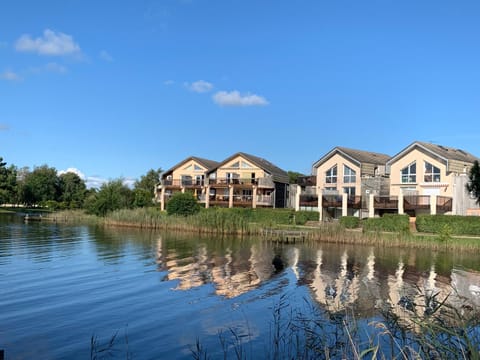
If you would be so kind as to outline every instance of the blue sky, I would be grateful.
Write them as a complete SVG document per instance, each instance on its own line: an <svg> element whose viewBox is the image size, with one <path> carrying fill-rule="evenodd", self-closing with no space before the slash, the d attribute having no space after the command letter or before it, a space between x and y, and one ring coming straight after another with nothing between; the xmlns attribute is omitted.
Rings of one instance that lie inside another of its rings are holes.
<svg viewBox="0 0 480 360"><path fill-rule="evenodd" d="M464 149L480 157L480 1L388 1L291 1L175 0L95 1L85 0L43 1L3 0L0 4L0 155L10 164L33 167L47 164L59 170L78 169L90 183L121 177L134 180L152 168L167 169L191 155L220 161L239 151L263 157L286 170L310 173L312 163L337 145L394 155L416 139Z"/></svg>

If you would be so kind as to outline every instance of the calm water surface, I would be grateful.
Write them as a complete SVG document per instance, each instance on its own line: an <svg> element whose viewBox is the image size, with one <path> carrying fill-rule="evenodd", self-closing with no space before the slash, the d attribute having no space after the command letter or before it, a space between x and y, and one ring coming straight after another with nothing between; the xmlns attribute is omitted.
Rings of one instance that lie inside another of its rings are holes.
<svg viewBox="0 0 480 360"><path fill-rule="evenodd" d="M480 306L480 262L477 254L435 253L427 251L327 245L320 244L275 245L255 239L243 240L235 239L203 238L154 232L36 223L23 224L21 217L1 215L0 223L0 348L5 350L6 359L90 359L92 336L96 339L98 351L117 333L111 355L118 358L159 359L192 359L191 350L198 338L212 358L223 357L218 334L234 331L255 355L268 351L274 309L283 301L306 312L313 308L325 309L332 314L347 307L354 309L356 318L365 322L380 318L378 310L387 303L403 318L408 320L408 311L398 305L406 300L421 302L422 294L450 294L449 301L455 304L467 301L474 306Z"/></svg>

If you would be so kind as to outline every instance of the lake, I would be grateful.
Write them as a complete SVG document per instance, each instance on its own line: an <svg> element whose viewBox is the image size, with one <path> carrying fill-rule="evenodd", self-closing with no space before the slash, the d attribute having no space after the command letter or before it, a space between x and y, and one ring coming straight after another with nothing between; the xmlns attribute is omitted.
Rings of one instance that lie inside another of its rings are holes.
<svg viewBox="0 0 480 360"><path fill-rule="evenodd" d="M320 317L326 329L333 329L338 314L350 313L361 329L383 320L382 310L387 307L406 324L412 316L412 304L416 304L417 311L426 311L425 294L440 299L448 298L448 303L460 309L470 310L480 306L480 262L478 253L435 252L412 249L330 245L319 243L275 244L257 239L219 238L126 229L63 225L41 222L24 223L20 216L0 215L0 349L5 350L5 359L84 359L88 358L191 359L205 351L211 359L222 358L225 352L234 359L243 354L249 358L275 358L275 350L270 344L281 337L276 331L294 317L304 322L313 317Z"/></svg>

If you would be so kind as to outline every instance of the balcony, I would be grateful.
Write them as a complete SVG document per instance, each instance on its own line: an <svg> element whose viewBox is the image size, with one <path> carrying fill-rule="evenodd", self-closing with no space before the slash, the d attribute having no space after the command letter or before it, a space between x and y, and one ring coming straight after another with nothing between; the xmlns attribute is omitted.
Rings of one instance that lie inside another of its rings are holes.
<svg viewBox="0 0 480 360"><path fill-rule="evenodd" d="M443 196L437 196L436 201L437 199L436 206L437 213L441 212L445 212L452 211L452 206L453 202L452 198Z"/></svg>
<svg viewBox="0 0 480 360"><path fill-rule="evenodd" d="M204 184L204 180L198 180L192 179L186 180L177 179L173 180L163 180L162 183L166 188L183 188L181 187L190 188L200 188L205 185Z"/></svg>
<svg viewBox="0 0 480 360"><path fill-rule="evenodd" d="M374 196L374 209L398 209L398 197L396 196Z"/></svg>
<svg viewBox="0 0 480 360"><path fill-rule="evenodd" d="M347 205L348 208L359 209L363 208L362 207L362 197L360 196L348 196Z"/></svg>
<svg viewBox="0 0 480 360"><path fill-rule="evenodd" d="M239 187L250 188L256 184L259 188L274 188L274 182L269 178L222 178L220 179L209 179L208 182L209 185L217 188L222 187L227 187L232 184L234 187Z"/></svg>
<svg viewBox="0 0 480 360"><path fill-rule="evenodd" d="M429 210L430 208L430 196L428 195L406 195L404 198L404 210L417 210L422 209Z"/></svg>
<svg viewBox="0 0 480 360"><path fill-rule="evenodd" d="M325 193L322 197L322 207L326 208L330 207L341 208L342 206L342 196L340 195L325 195Z"/></svg>
<svg viewBox="0 0 480 360"><path fill-rule="evenodd" d="M302 194L304 195L300 195L300 207L318 207L318 196L313 194Z"/></svg>

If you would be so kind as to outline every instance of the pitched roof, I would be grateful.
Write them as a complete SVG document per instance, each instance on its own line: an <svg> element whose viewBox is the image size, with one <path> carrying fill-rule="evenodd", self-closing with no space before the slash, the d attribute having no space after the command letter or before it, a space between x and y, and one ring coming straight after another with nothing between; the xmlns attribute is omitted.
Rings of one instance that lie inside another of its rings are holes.
<svg viewBox="0 0 480 360"><path fill-rule="evenodd" d="M454 160L462 162L471 163L478 159L473 155L463 150L445 146L426 142L415 141L411 144L395 155L389 159L388 163L392 163L394 161L399 157L417 147L431 153L436 156L444 159L445 160Z"/></svg>
<svg viewBox="0 0 480 360"><path fill-rule="evenodd" d="M238 152L229 157L223 161L213 168L208 171L210 173L216 171L220 167L237 157L240 156L247 160L251 162L271 175L274 181L278 182L287 183L289 182L289 177L287 172L273 164L265 159L252 155L242 152Z"/></svg>
<svg viewBox="0 0 480 360"><path fill-rule="evenodd" d="M162 173L162 177L169 174L179 167L188 162L189 161L193 160L207 169L207 171L211 169L216 167L219 163L219 162L212 160L207 159L193 156L190 156L175 165L168 170Z"/></svg>
<svg viewBox="0 0 480 360"><path fill-rule="evenodd" d="M345 157L350 159L359 164L366 163L378 165L384 165L390 157L389 155L367 151L342 147L335 147L329 152L313 164L313 169L319 166L330 158L335 154L339 153Z"/></svg>

